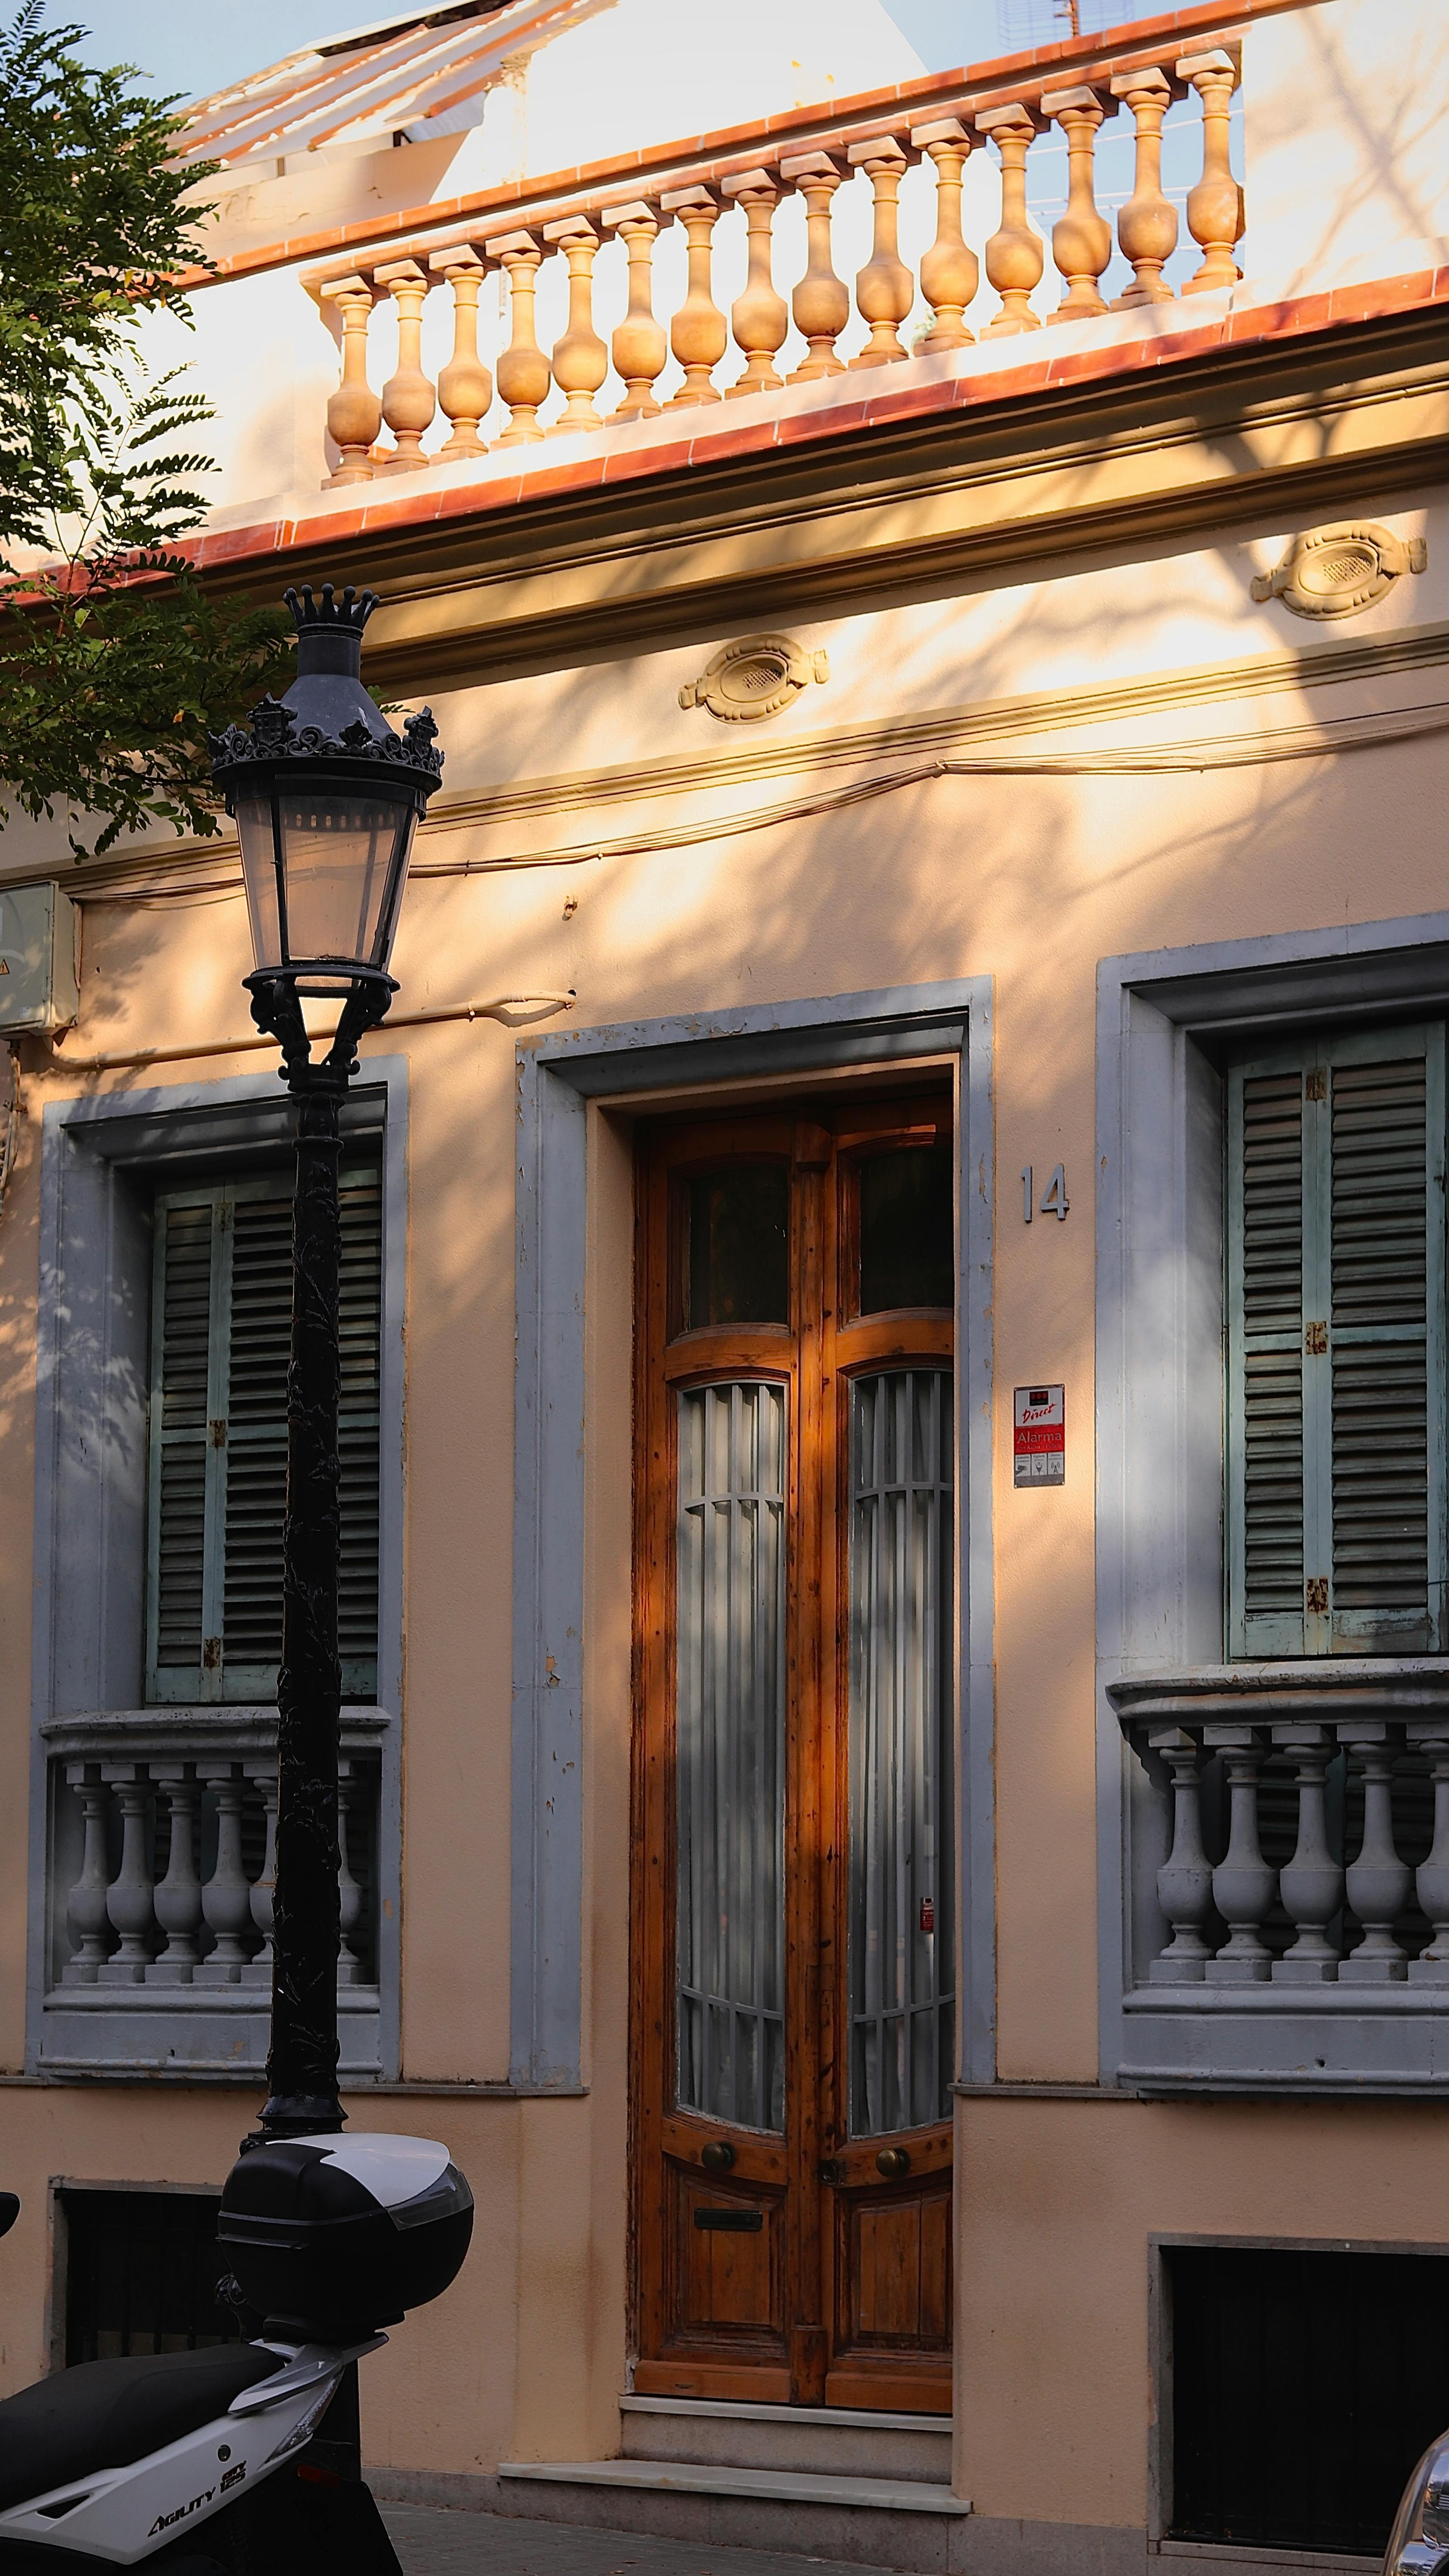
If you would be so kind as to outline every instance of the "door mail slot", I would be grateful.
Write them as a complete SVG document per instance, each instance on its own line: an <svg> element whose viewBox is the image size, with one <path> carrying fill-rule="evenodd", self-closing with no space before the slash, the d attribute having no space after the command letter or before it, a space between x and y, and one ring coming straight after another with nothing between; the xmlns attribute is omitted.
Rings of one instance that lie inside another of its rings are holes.
<svg viewBox="0 0 1449 2576"><path fill-rule="evenodd" d="M762 2211L736 2207L697 2207L694 2212L694 2224L697 2229L709 2231L758 2232L763 2228L763 2215Z"/></svg>

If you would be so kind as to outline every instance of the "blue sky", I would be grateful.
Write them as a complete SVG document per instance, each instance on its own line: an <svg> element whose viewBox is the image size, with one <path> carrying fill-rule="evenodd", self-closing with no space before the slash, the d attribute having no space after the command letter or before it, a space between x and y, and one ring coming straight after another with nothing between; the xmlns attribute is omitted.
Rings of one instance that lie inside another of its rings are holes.
<svg viewBox="0 0 1449 2576"><path fill-rule="evenodd" d="M321 0L89 0L50 0L50 23L78 20L90 30L83 53L95 64L134 61L157 90L202 96L310 41L394 13L398 0ZM1049 36L1057 13L1053 0L886 0L888 10L931 68L944 68ZM1106 23L1100 0L1085 0L1083 24ZM1140 13L1126 0L1110 0L1114 23Z"/></svg>

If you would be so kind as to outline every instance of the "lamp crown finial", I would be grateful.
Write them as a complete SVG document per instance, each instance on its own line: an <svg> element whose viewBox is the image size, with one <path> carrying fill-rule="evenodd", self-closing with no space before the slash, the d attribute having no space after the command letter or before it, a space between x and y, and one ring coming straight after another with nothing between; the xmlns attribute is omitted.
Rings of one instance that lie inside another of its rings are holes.
<svg viewBox="0 0 1449 2576"><path fill-rule="evenodd" d="M316 597L310 585L287 589L283 598L291 611L299 637L310 632L350 631L359 638L374 609L380 604L377 595L368 590L358 592L352 584L347 585L339 598L332 582L322 584L320 598Z"/></svg>

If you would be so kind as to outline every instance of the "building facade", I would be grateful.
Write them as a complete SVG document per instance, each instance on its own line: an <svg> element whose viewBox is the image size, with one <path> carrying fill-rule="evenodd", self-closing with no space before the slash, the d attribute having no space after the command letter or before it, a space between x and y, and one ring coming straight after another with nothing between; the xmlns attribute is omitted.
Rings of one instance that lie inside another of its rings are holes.
<svg viewBox="0 0 1449 2576"><path fill-rule="evenodd" d="M343 2063L351 2122L445 2136L480 2210L465 2273L367 2369L363 2441L380 2491L932 2569L1372 2557L1401 2477L1449 2409L1443 2097L1449 2086L1449 1458L1446 1454L1445 735L1449 31L1430 0L1237 0L946 73L918 62L882 8L785 5L687 39L655 0L515 0L389 25L276 68L194 116L221 204L185 350L218 407L219 499L193 551L219 592L350 579L380 592L364 672L389 703L433 705L447 766L413 857L390 1021L364 1042L345 1156ZM3 1487L0 2060L19 2227L5 2246L8 2386L82 2353L215 2331L205 2216L252 2115L264 2052L287 1238L287 1104L239 992L250 958L235 843L138 844L76 867L57 832L12 823L0 854L14 1092L0 1237Z"/></svg>

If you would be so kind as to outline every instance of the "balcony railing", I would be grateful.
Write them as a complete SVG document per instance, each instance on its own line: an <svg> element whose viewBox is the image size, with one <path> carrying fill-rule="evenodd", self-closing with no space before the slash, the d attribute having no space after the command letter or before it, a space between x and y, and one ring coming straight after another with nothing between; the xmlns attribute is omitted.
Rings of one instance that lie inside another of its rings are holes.
<svg viewBox="0 0 1449 2576"><path fill-rule="evenodd" d="M1179 214L1162 183L1163 117L1175 101L1188 102L1199 131L1196 181L1185 194L1186 227L1202 258L1181 288L1186 296L1233 286L1245 208L1229 159L1230 109L1241 66L1236 46L1209 44L1156 62L1103 62L1060 86L1027 84L1009 99L944 95L926 121L823 133L809 150L760 142L723 160L677 158L651 169L647 188L525 198L474 227L434 232L306 275L309 292L337 310L343 374L326 412L338 486L459 462L561 433L593 433L675 411L957 350L974 341L1035 332L1048 246L1027 216L1032 146L1054 128L1067 147L1069 199L1050 236L1060 298L1048 320L1058 325L1175 300L1163 271L1179 244ZM1104 120L1130 117L1135 175L1114 227L1099 207L1094 155ZM999 167L999 218L977 250L962 217L968 159L988 149ZM934 188L934 235L913 266L901 256L901 201L923 183ZM619 262L627 273L627 308L606 342L595 323L596 261ZM776 214L793 197L802 204L805 268L793 281L777 281ZM491 276L506 280L507 336L490 367L479 349L480 290ZM373 388L369 331L382 301L395 308L398 361L379 392ZM548 350L539 345L539 284L566 277L566 322ZM435 299L451 296L452 353L433 378L423 364ZM681 294L666 322L657 316L656 245L669 232ZM745 282L726 306L716 296L717 264L738 266L742 249ZM1110 308L1100 286L1117 250L1132 273ZM839 272L852 239L869 249L850 286ZM623 389L606 418L596 398L611 379ZM797 361L781 373L787 341Z"/></svg>
<svg viewBox="0 0 1449 2576"><path fill-rule="evenodd" d="M274 1707L158 1709L48 1721L48 1848L43 2063L242 2070L264 2060L270 1988L277 1784ZM344 2069L378 2071L378 1851L383 1715L351 1709L344 1716L338 1815L342 1938L339 1999Z"/></svg>
<svg viewBox="0 0 1449 2576"><path fill-rule="evenodd" d="M1256 1988L1349 1989L1365 2009L1397 1988L1419 1988L1449 2009L1449 1669L1328 1659L1321 1665L1249 1666L1108 1685L1123 1731L1146 1774L1160 1859L1154 1884L1165 1938L1136 1962L1136 1983L1230 1998Z"/></svg>

